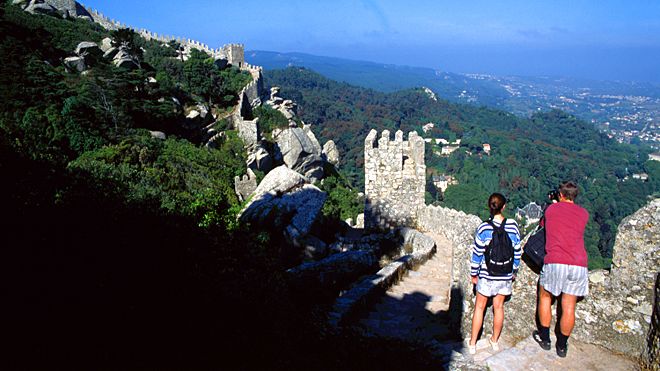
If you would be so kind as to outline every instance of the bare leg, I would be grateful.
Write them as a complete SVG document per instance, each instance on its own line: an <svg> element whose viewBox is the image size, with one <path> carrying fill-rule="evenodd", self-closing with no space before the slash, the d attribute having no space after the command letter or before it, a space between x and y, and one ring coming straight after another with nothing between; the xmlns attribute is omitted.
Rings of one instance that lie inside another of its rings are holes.
<svg viewBox="0 0 660 371"><path fill-rule="evenodd" d="M493 312L494 316L493 325L493 333L491 339L495 343L498 341L502 331L504 318L504 310L503 308L505 299L505 295L496 295L493 299Z"/></svg>
<svg viewBox="0 0 660 371"><path fill-rule="evenodd" d="M560 320L560 330L562 334L568 337L571 333L575 323L575 311L577 300L577 296L572 295L563 293L561 303L562 310L562 314Z"/></svg>
<svg viewBox="0 0 660 371"><path fill-rule="evenodd" d="M476 343L478 334L481 329L483 323L484 313L488 299L489 298L477 292L475 306L473 314L472 325L471 337L469 345L475 345Z"/></svg>
<svg viewBox="0 0 660 371"><path fill-rule="evenodd" d="M552 295L543 288L543 286L539 286L539 303L538 308L539 320L541 327L549 327L551 322L552 316L552 311L551 307L552 303Z"/></svg>

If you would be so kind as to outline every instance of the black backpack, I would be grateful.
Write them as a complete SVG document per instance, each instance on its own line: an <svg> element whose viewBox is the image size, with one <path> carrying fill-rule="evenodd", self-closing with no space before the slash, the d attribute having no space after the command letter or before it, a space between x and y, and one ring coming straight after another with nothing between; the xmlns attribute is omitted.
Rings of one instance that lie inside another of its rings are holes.
<svg viewBox="0 0 660 371"><path fill-rule="evenodd" d="M501 223L499 227L495 226L492 220L487 221L493 228L492 238L484 253L485 257L488 274L492 276L505 276L513 272L514 250L512 242L505 229L506 218Z"/></svg>

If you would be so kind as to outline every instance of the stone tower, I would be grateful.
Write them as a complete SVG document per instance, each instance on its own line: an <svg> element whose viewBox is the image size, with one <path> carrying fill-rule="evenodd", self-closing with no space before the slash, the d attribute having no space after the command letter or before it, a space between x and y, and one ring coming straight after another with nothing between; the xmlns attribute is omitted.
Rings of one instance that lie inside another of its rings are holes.
<svg viewBox="0 0 660 371"><path fill-rule="evenodd" d="M371 130L365 140L365 229L386 229L401 226L415 226L417 211L425 205L425 172L426 168L424 160L425 144L424 140L414 131L409 133L407 142L403 140L403 132L398 130L392 142L389 130L384 130L378 139L376 130Z"/></svg>
<svg viewBox="0 0 660 371"><path fill-rule="evenodd" d="M227 44L222 47L221 53L227 60L231 64L239 68L242 68L245 62L244 55L244 44Z"/></svg>

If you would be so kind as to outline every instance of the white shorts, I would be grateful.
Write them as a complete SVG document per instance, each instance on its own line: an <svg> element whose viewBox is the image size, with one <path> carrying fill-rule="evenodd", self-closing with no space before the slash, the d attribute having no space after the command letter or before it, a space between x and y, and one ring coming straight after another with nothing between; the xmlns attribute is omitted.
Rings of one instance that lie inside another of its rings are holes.
<svg viewBox="0 0 660 371"><path fill-rule="evenodd" d="M578 296L584 296L588 295L588 269L584 267L572 265L560 264L545 264L542 269L540 277L540 285L554 296L558 296L563 293Z"/></svg>
<svg viewBox="0 0 660 371"><path fill-rule="evenodd" d="M498 295L503 295L507 296L512 294L512 280L490 280L483 278L479 278L477 283L476 290L481 294L486 297L490 297Z"/></svg>

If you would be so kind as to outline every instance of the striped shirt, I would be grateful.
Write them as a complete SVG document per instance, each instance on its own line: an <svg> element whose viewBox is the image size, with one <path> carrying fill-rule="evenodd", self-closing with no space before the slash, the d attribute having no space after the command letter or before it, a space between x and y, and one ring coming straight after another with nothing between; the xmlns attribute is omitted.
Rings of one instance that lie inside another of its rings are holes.
<svg viewBox="0 0 660 371"><path fill-rule="evenodd" d="M488 222L483 222L477 229L475 235L471 258L471 276L479 276L479 278L483 278L491 280L511 280L514 272L517 272L519 266L522 253L520 233L516 221L512 219L506 219L505 230L510 238L514 248L514 255L513 272L505 276L492 276L488 274L484 253L492 238L493 232L493 228ZM495 226L499 227L501 222L493 220Z"/></svg>

